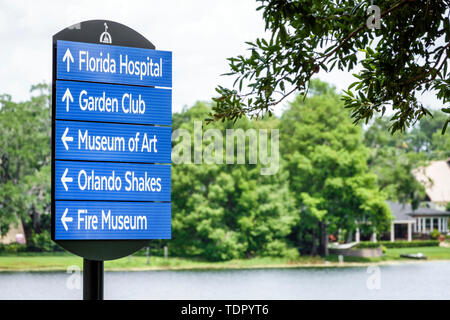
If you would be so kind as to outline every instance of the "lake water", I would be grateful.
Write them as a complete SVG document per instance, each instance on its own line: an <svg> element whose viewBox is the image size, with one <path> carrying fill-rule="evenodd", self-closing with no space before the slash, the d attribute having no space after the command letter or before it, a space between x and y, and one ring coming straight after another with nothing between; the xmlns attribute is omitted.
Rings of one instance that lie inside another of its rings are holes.
<svg viewBox="0 0 450 320"><path fill-rule="evenodd" d="M204 271L156 271L134 272L105 272L105 299L273 299L450 299L450 261L424 262L384 266L372 270L365 267L325 268L279 269ZM0 273L0 299L82 299L82 289L77 289L75 284L79 283L79 276L60 272L46 273L28 272L30 273Z"/></svg>

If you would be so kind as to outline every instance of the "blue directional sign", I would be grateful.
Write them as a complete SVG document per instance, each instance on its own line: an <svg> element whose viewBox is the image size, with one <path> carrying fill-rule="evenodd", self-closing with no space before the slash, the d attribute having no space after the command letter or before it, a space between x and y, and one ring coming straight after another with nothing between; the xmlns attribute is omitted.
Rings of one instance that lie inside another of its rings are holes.
<svg viewBox="0 0 450 320"><path fill-rule="evenodd" d="M171 127L166 127L144 126L140 125L96 123L88 122L60 121L56 120L56 127L55 156L56 160L79 160L102 161L134 162L157 163L171 163Z"/></svg>
<svg viewBox="0 0 450 320"><path fill-rule="evenodd" d="M57 201L55 211L55 231L57 240L78 240L83 239L87 240L100 239L118 240L123 239L171 239L171 229L170 225L171 215L171 203L119 202L112 202L108 203L102 202Z"/></svg>
<svg viewBox="0 0 450 320"><path fill-rule="evenodd" d="M110 85L98 83L93 83L57 80L56 85L56 120L63 120L99 121L138 124L172 125L171 100L171 89L117 85Z"/></svg>
<svg viewBox="0 0 450 320"><path fill-rule="evenodd" d="M53 113L52 176L53 224L52 236L54 240L118 240L171 239L171 192L172 56L172 52L112 45L110 36L101 41L108 44L87 43L61 40L56 40L54 59Z"/></svg>
<svg viewBox="0 0 450 320"><path fill-rule="evenodd" d="M172 52L110 45L85 43L57 40L57 78L60 79L123 84L130 84L144 86L172 87Z"/></svg>
<svg viewBox="0 0 450 320"><path fill-rule="evenodd" d="M171 181L170 177L171 171L170 165L115 163L85 162L70 161L55 161L55 200L94 200L149 201L171 201L171 196L170 191Z"/></svg>

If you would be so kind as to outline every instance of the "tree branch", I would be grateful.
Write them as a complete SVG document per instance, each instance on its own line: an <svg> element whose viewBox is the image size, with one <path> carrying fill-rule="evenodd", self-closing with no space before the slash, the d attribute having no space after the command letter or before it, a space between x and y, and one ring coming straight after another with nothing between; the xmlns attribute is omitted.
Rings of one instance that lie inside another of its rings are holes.
<svg viewBox="0 0 450 320"><path fill-rule="evenodd" d="M337 46L337 47L327 54L325 56L321 57L321 59L326 58L322 61L324 62L332 55L340 49L347 42L357 34L368 26L365 22L362 25L347 35ZM417 0L403 0L395 5L389 9L385 11L380 14L380 18L382 18L392 12L398 9L405 4L409 2L414 2Z"/></svg>

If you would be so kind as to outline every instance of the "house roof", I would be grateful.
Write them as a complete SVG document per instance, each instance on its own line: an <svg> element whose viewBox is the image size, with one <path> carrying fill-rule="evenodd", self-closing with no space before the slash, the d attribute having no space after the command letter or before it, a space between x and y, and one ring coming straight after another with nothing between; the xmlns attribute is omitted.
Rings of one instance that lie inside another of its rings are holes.
<svg viewBox="0 0 450 320"><path fill-rule="evenodd" d="M397 202L387 201L387 203L389 206L394 217L395 217L395 221L404 220L415 220L410 216L407 214L412 212L412 208L410 204L402 204Z"/></svg>
<svg viewBox="0 0 450 320"><path fill-rule="evenodd" d="M442 211L431 208L425 207L420 207L413 211L411 204L402 204L397 202L387 201L392 213L395 217L395 221L401 221L414 220L413 216L414 217L419 216L450 216L450 212Z"/></svg>
<svg viewBox="0 0 450 320"><path fill-rule="evenodd" d="M443 203L450 202L450 157L449 159L440 161L431 161L427 166L416 169L412 172L415 177L418 181L424 185L426 193L429 199L433 202Z"/></svg>
<svg viewBox="0 0 450 320"><path fill-rule="evenodd" d="M414 217L417 216L450 216L450 212L438 210L430 208L425 207L422 207L418 208L414 211L408 214L409 215Z"/></svg>

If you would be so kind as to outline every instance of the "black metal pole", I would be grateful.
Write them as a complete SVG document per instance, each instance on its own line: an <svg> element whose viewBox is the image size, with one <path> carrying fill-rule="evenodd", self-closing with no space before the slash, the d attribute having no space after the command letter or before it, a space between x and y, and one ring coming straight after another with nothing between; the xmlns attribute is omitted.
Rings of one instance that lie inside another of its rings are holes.
<svg viewBox="0 0 450 320"><path fill-rule="evenodd" d="M104 283L104 265L103 261L98 261L83 259L83 300L103 300L104 296L104 289L103 291Z"/></svg>

